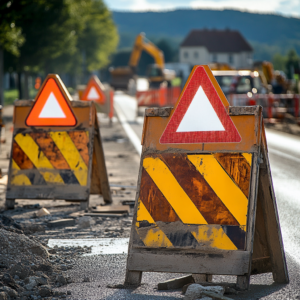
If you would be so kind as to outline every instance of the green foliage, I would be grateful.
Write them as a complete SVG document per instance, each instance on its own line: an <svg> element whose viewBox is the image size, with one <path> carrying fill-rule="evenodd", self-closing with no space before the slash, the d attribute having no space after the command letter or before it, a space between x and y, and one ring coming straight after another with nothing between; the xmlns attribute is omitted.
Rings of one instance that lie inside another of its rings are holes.
<svg viewBox="0 0 300 300"><path fill-rule="evenodd" d="M14 103L14 102L18 97L18 90L16 89L12 89L8 90L5 90L4 93L4 105L10 105ZM30 99L34 99L37 93L37 90L33 89L35 88L30 88L29 93L29 95Z"/></svg>
<svg viewBox="0 0 300 300"><path fill-rule="evenodd" d="M1 25L0 38L0 46L6 51L16 56L19 56L19 48L24 42L24 37L23 37L21 29L14 26L14 22L10 25L6 24Z"/></svg>
<svg viewBox="0 0 300 300"><path fill-rule="evenodd" d="M287 76L289 79L293 79L294 73L300 73L300 59L297 53L294 49L291 49L287 54L286 58L286 62L285 66L286 68Z"/></svg>
<svg viewBox="0 0 300 300"><path fill-rule="evenodd" d="M165 39L160 39L156 44L156 45L159 49L163 51L166 64L168 62L173 62L174 60L175 53L176 49L173 49L170 43Z"/></svg>
<svg viewBox="0 0 300 300"><path fill-rule="evenodd" d="M104 66L108 63L109 55L115 50L118 40L118 35L110 14L102 0L12 0L0 5L0 45L4 47L6 51L13 54L13 56L5 54L6 65L6 69L24 72L24 70L33 72L44 71L44 73L55 72L81 72L83 63L88 71L96 70ZM5 14L5 23L1 18ZM19 55L18 59L15 55Z"/></svg>
<svg viewBox="0 0 300 300"><path fill-rule="evenodd" d="M88 70L91 71L99 69L105 66L109 63L109 55L116 49L118 42L118 37L116 28L112 20L110 13L102 1L95 0L90 3L89 11L87 11L86 16L87 16L84 30L79 34L78 41L78 48L80 52L84 56L86 65Z"/></svg>
<svg viewBox="0 0 300 300"><path fill-rule="evenodd" d="M280 70L284 71L285 70L285 66L286 60L285 56L280 54L281 53L275 53L272 59L272 62L275 70Z"/></svg>
<svg viewBox="0 0 300 300"><path fill-rule="evenodd" d="M0 47L6 51L16 56L20 55L19 54L19 47L24 43L24 39L21 28L15 26L15 21L17 17L16 13L12 10L11 5L11 1L2 0L0 4Z"/></svg>
<svg viewBox="0 0 300 300"><path fill-rule="evenodd" d="M16 89L11 89L13 90L8 90L4 91L4 105L6 105L13 104L13 103L18 97L18 90Z"/></svg>

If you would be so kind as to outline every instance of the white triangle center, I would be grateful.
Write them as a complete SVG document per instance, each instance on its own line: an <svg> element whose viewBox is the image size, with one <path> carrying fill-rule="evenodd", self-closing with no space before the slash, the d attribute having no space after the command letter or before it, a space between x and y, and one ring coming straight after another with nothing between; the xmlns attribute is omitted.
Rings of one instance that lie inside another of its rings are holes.
<svg viewBox="0 0 300 300"><path fill-rule="evenodd" d="M88 94L87 97L88 100L96 100L100 99L100 95L99 94L95 88L95 87L92 86L90 89Z"/></svg>
<svg viewBox="0 0 300 300"><path fill-rule="evenodd" d="M66 116L63 111L56 98L53 93L54 92L51 92L43 108L40 113L39 118L66 118Z"/></svg>
<svg viewBox="0 0 300 300"><path fill-rule="evenodd" d="M176 132L191 132L212 131L225 131L225 130L220 120L201 86L200 86L188 108L181 122L178 127Z"/></svg>

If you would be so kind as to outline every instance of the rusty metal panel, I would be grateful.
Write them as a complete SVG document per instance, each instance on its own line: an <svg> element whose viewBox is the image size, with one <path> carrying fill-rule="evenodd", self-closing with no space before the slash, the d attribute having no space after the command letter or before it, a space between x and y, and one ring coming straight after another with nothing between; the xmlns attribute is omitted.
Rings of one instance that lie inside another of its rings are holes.
<svg viewBox="0 0 300 300"><path fill-rule="evenodd" d="M91 182L92 166L94 161L93 176L93 192L102 193L105 202L111 203L111 197L107 175L101 139L95 106L93 102L73 101L57 75L49 75L45 81L52 79L56 81L61 96L65 98L77 121L74 126L56 126L59 122L52 126L26 126L26 120L38 98L39 93L35 101L19 101L15 102L14 119L14 128L6 198L11 199L60 199L76 201L88 201L91 189ZM45 118L38 115L37 118Z"/></svg>
<svg viewBox="0 0 300 300"><path fill-rule="evenodd" d="M172 248L186 248L201 249L206 248L228 250L245 250L245 246L249 189L250 185L252 154L228 153L202 154L165 153L167 154L149 154L144 157L138 204L136 228L138 236L133 246L141 247L141 246L157 248L163 247Z"/></svg>
<svg viewBox="0 0 300 300"><path fill-rule="evenodd" d="M89 157L91 153L89 148L91 144L89 139L90 133L88 130L80 130L76 131L54 131L42 132L20 133L15 134L13 138L12 153L7 192L7 199L16 195L17 190L24 191L24 186L33 186L37 189L50 186L55 189L45 198L53 198L53 192L56 198L60 198L65 199L65 194L54 193L57 186L65 186L66 189L72 186L78 186L79 190L81 189L84 194L89 187L89 172L90 166ZM21 197L27 198L26 194Z"/></svg>

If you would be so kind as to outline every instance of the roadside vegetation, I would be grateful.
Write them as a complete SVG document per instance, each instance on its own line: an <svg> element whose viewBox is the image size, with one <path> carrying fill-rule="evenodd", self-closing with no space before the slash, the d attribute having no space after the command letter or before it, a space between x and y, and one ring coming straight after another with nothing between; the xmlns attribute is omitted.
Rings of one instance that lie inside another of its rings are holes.
<svg viewBox="0 0 300 300"><path fill-rule="evenodd" d="M28 86L28 78L32 75L44 76L49 73L61 73L68 74L74 87L77 80L93 71L105 67L109 62L109 57L116 49L118 42L118 34L110 12L102 0L24 0L20 1L14 0L3 0L0 4L0 80L2 83L4 72L18 73L18 99L27 98L31 95ZM9 102L13 91L6 93Z"/></svg>

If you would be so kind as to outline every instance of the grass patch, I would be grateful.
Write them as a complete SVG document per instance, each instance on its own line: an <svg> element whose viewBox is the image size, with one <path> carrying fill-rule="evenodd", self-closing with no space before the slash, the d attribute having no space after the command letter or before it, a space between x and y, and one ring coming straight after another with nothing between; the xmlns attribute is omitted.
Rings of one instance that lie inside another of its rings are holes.
<svg viewBox="0 0 300 300"><path fill-rule="evenodd" d="M17 98L18 100L18 90L16 89L12 89L10 90L5 90L4 93L4 105L12 105ZM33 88L29 90L29 99L34 99L37 93L37 90L36 90Z"/></svg>
<svg viewBox="0 0 300 300"><path fill-rule="evenodd" d="M5 90L4 93L4 105L8 105L13 104L13 102L17 99L18 95L18 91L17 89L13 89L11 90Z"/></svg>

